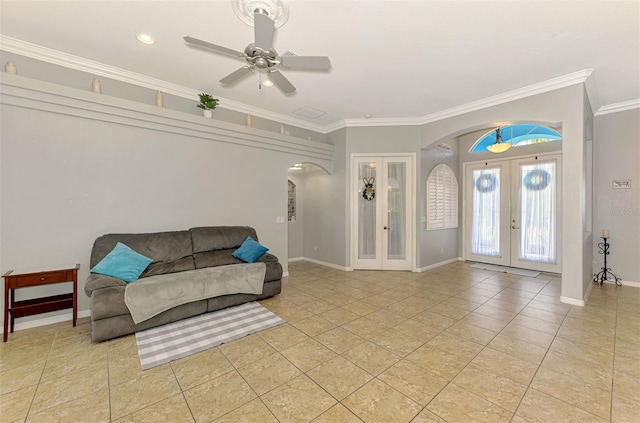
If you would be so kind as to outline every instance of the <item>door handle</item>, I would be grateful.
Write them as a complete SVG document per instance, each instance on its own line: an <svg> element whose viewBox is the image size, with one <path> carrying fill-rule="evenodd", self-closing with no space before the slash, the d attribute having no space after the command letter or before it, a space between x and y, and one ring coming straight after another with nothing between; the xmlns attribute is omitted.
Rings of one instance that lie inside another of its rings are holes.
<svg viewBox="0 0 640 423"><path fill-rule="evenodd" d="M519 226L513 225L510 227L513 229L520 229Z"/></svg>
<svg viewBox="0 0 640 423"><path fill-rule="evenodd" d="M386 226L384 226L383 229L386 230L389 228Z"/></svg>

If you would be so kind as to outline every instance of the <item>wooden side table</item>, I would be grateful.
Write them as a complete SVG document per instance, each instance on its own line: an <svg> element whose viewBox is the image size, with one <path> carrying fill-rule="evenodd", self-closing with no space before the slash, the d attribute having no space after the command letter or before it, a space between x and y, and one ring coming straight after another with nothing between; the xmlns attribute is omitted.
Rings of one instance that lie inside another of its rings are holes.
<svg viewBox="0 0 640 423"><path fill-rule="evenodd" d="M10 270L3 275L4 281L4 325L3 342L7 341L8 333L9 313L10 315L10 332L14 332L14 322L17 318L69 308L73 308L73 326L76 327L77 313L77 272L81 265L76 263L75 267L64 267L39 271L16 271ZM32 287L73 281L73 291L67 294L15 301L15 290L19 288Z"/></svg>

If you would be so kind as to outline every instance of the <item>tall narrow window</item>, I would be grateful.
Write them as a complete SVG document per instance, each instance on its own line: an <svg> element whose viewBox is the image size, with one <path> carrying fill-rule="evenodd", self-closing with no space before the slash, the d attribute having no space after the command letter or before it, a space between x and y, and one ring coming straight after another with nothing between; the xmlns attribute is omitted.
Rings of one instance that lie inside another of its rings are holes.
<svg viewBox="0 0 640 423"><path fill-rule="evenodd" d="M476 254L500 257L500 199L501 167L489 168L473 171L473 215L471 229L471 253Z"/></svg>
<svg viewBox="0 0 640 423"><path fill-rule="evenodd" d="M458 183L455 175L452 169L448 166L444 164L438 164L431 172L427 180L427 229L430 230L452 228L458 228Z"/></svg>
<svg viewBox="0 0 640 423"><path fill-rule="evenodd" d="M295 221L296 207L296 185L290 180L288 180L288 221Z"/></svg>
<svg viewBox="0 0 640 423"><path fill-rule="evenodd" d="M550 162L520 166L520 221L521 233L519 249L519 258L523 260L551 263L556 262L556 163Z"/></svg>

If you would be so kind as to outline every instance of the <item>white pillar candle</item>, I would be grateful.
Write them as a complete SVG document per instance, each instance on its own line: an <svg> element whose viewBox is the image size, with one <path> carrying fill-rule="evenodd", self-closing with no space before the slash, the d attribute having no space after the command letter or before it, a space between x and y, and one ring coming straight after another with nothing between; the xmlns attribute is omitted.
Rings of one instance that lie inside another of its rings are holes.
<svg viewBox="0 0 640 423"><path fill-rule="evenodd" d="M7 62L5 66L5 72L12 74L16 74L17 72L17 70L15 66L12 62Z"/></svg>
<svg viewBox="0 0 640 423"><path fill-rule="evenodd" d="M92 91L95 93L101 93L101 85L99 79L95 78L94 78L92 82Z"/></svg>
<svg viewBox="0 0 640 423"><path fill-rule="evenodd" d="M163 94L162 92L158 90L156 93L156 105L159 107L163 107Z"/></svg>
<svg viewBox="0 0 640 423"><path fill-rule="evenodd" d="M280 130L280 134L285 134L285 129L283 125L281 125Z"/></svg>
<svg viewBox="0 0 640 423"><path fill-rule="evenodd" d="M247 123L247 127L252 127L252 118L250 114L247 114L246 123Z"/></svg>
<svg viewBox="0 0 640 423"><path fill-rule="evenodd" d="M603 229L602 232L602 237L605 238L609 238L609 231L607 229Z"/></svg>

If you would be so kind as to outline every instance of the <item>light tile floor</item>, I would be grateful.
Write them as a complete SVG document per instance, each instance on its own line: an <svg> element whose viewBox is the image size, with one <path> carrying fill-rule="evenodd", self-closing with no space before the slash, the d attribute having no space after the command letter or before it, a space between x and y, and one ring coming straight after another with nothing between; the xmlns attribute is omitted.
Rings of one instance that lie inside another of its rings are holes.
<svg viewBox="0 0 640 423"><path fill-rule="evenodd" d="M640 288L594 285L586 308L574 307L559 303L560 280L550 275L528 278L470 268L468 263L458 262L422 273L357 271L344 272L306 262L290 263L290 277L283 279L283 293L261 303L285 319L288 323L144 372L140 370L134 335L93 345L87 318L71 329L69 322L16 332L0 348L0 422L307 422L567 422L640 422Z"/></svg>

